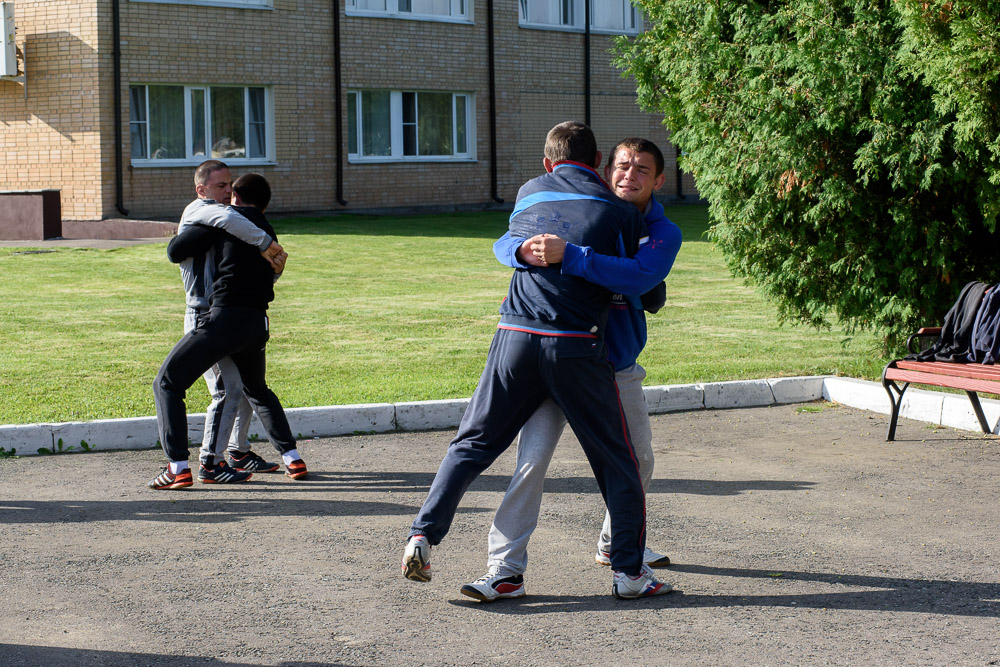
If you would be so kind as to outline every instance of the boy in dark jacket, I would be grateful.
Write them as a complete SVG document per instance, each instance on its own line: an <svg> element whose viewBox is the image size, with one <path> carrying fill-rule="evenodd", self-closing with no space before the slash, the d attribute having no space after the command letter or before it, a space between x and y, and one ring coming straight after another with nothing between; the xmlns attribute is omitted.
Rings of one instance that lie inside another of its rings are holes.
<svg viewBox="0 0 1000 667"><path fill-rule="evenodd" d="M274 269L255 248L216 228L193 226L171 242L171 255L181 257L214 247L218 265L212 291L208 321L184 336L167 356L154 382L154 394L161 443L170 464L148 485L155 489L175 489L190 486L193 482L188 466L187 418L184 400L186 391L206 370L223 357L229 356L239 369L245 394L257 413L271 443L282 455L289 476L297 479L306 476L307 470L299 455L286 416L278 398L267 386L265 378L265 348L269 335L266 311L273 298ZM270 187L262 175L250 173L238 179L233 186L235 208L272 237L277 237L263 213L270 200ZM229 483L247 481L252 474L234 470L222 459L201 462L198 479L206 483Z"/></svg>

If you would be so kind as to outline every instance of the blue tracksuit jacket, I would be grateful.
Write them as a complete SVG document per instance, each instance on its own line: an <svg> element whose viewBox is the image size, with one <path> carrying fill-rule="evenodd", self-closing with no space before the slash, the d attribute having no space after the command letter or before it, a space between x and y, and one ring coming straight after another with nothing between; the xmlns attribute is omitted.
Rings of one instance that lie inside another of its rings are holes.
<svg viewBox="0 0 1000 667"><path fill-rule="evenodd" d="M593 169L574 162L560 162L555 165L553 171L531 180L520 189L509 226L510 235L525 238L542 233L555 234L579 246L592 248L595 253L633 257L648 235L644 218L634 206L617 198ZM544 335L603 339L612 292L606 288L565 272L556 267L519 267L511 280L508 296L500 308L501 320L499 328L517 330Z"/></svg>
<svg viewBox="0 0 1000 667"><path fill-rule="evenodd" d="M649 240L643 244L633 258L622 257L596 253L592 247L567 243L561 269L562 273L580 277L607 288L615 293L606 326L606 346L608 357L618 372L634 364L646 343L646 324L644 312L628 298L643 294L657 285L669 273L681 245L681 233L678 227L666 217L662 205L652 198L645 211L645 219L648 226ZM525 238L513 236L508 232L494 244L494 253L501 263L514 268L527 268L517 257L517 251Z"/></svg>

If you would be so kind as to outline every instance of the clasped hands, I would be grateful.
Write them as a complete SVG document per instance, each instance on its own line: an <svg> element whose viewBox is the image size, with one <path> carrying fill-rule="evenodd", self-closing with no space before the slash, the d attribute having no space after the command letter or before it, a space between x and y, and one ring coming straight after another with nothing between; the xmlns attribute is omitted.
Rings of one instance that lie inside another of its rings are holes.
<svg viewBox="0 0 1000 667"><path fill-rule="evenodd" d="M519 259L524 263L530 266L544 267L562 262L566 244L565 240L553 234L540 234L527 239L522 244L518 250Z"/></svg>
<svg viewBox="0 0 1000 667"><path fill-rule="evenodd" d="M276 274L282 273L288 255L277 242L272 241L268 248L261 252L261 255L270 263Z"/></svg>

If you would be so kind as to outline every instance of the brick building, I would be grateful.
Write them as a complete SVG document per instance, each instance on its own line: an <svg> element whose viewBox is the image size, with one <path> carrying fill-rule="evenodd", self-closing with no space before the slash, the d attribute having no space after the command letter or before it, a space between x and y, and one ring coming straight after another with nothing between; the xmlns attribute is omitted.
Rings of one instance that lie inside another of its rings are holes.
<svg viewBox="0 0 1000 667"><path fill-rule="evenodd" d="M624 0L539 0L15 0L15 40L24 81L0 80L0 134L5 190L59 189L64 220L175 216L193 196L192 169L208 156L226 160L237 174L251 169L265 174L275 187L274 212L349 210L425 206L473 207L513 200L520 183L540 173L544 133L557 121L588 118L603 146L629 134L647 136L662 146L667 159L665 197L696 193L691 177L677 174L674 150L658 117L638 110L633 86L609 63L612 34L634 33L642 21Z"/></svg>

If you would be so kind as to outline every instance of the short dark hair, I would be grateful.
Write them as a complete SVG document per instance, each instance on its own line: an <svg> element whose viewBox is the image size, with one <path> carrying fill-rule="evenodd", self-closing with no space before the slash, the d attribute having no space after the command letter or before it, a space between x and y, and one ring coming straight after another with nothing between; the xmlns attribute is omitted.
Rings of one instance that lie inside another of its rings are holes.
<svg viewBox="0 0 1000 667"><path fill-rule="evenodd" d="M656 172L655 177L663 174L665 161L662 152L653 142L643 138L635 137L631 137L622 140L616 144L609 156L608 161L608 166L613 167L616 156L618 151L623 148L636 152L647 153L652 155L654 159Z"/></svg>
<svg viewBox="0 0 1000 667"><path fill-rule="evenodd" d="M266 209L271 199L271 189L267 180L260 173L250 172L239 177L233 184L233 189L244 203L254 206L262 211Z"/></svg>
<svg viewBox="0 0 1000 667"><path fill-rule="evenodd" d="M576 121L567 121L554 126L547 135L544 151L544 156L554 163L568 160L593 166L597 157L597 142L592 130L586 124Z"/></svg>
<svg viewBox="0 0 1000 667"><path fill-rule="evenodd" d="M228 165L222 161L211 159L203 162L198 166L195 172L194 179L195 185L206 185L211 177L213 173L222 169L229 169Z"/></svg>

